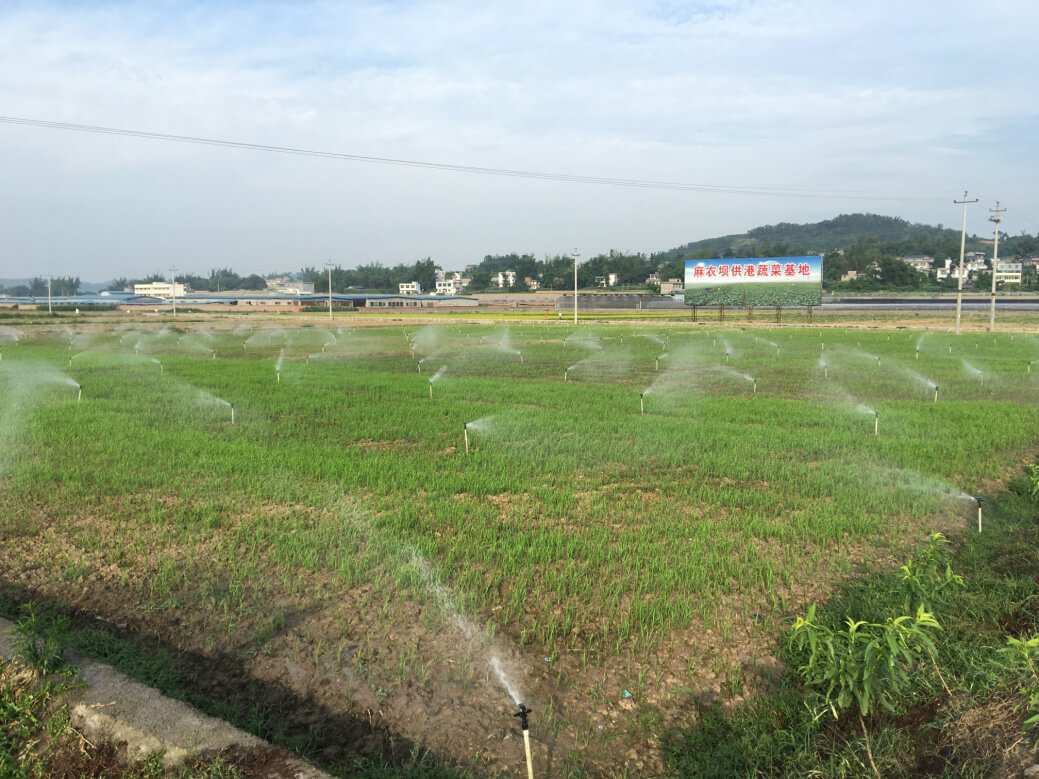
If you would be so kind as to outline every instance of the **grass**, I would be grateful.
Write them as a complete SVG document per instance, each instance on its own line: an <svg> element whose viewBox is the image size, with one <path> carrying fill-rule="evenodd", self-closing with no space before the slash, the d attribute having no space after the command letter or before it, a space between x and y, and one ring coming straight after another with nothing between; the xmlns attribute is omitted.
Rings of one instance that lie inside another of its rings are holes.
<svg viewBox="0 0 1039 779"><path fill-rule="evenodd" d="M558 685L590 698L595 673L624 665L628 684L664 691L679 662L695 678L703 669L674 654L676 640L729 645L751 633L762 646L811 595L824 593L873 562L885 566L924 531L968 528L974 505L960 495L996 492L1036 447L1039 417L1024 412L1039 395L1039 374L1026 374L1026 363L1039 357L1039 341L1027 336L927 333L914 355L921 332L723 328L686 325L524 323L505 328L479 324L362 328L336 333L317 321L296 329L232 332L100 333L73 343L53 331L31 335L5 351L0 367L1 439L0 534L10 560L32 561L34 581L54 596L74 602L77 587L96 582L123 594L144 623L159 629L175 616L184 632L238 657L283 652L291 634L314 668L348 655L366 670L374 690L429 689L437 677L437 656L409 641L393 646L388 629L331 641L333 631L294 637L294 608L364 591L358 603L379 626L408 622L406 602L433 604L446 621L458 613L532 661L556 663ZM753 687L742 661L718 669L728 698L740 698ZM873 436L873 415L855 411L860 403L879 412L881 436ZM473 422L469 458L463 452L462 426ZM82 403L60 372L84 386ZM562 729L576 734L587 724L574 720ZM963 362L985 372L983 385ZM926 381L941 386L937 404Z"/></svg>
<svg viewBox="0 0 1039 779"><path fill-rule="evenodd" d="M941 776L980 777L1013 775L1034 761L1034 734L1021 733L1025 683L1004 660L1000 652L1009 635L1028 636L1039 632L1036 537L1037 504L1027 496L1027 482L1022 476L990 507L997 529L965 535L953 552L952 568L965 578L965 586L935 608L943 630L936 635L937 670L923 664L913 671L911 689L899 699L895 712L874 713L868 720L875 758L883 776ZM784 673L770 692L731 715L711 706L703 707L700 728L673 730L668 739L672 772L684 776L738 777L873 776L864 759L863 742L851 711L835 721L829 714L818 716L823 700L803 687L795 672ZM903 613L900 576L890 571L850 581L823 606L819 619L835 625L846 619L869 619L879 614ZM803 662L803 657L787 646L784 653L791 668Z"/></svg>

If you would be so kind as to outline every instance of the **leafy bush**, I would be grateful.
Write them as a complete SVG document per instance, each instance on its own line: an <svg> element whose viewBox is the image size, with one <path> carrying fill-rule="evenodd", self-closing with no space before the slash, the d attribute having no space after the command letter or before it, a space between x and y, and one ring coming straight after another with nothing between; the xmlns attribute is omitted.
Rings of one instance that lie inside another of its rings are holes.
<svg viewBox="0 0 1039 779"><path fill-rule="evenodd" d="M35 605L31 602L22 605L23 618L16 623L15 632L18 657L25 665L39 673L49 673L60 667L63 662L63 652L68 646L69 623L65 618L48 619L45 615L37 614Z"/></svg>
<svg viewBox="0 0 1039 779"><path fill-rule="evenodd" d="M1008 666L1022 676L1028 698L1028 714L1022 726L1023 730L1027 730L1039 723L1039 671L1039 636L1027 639L1018 639L1011 636L1007 640L1008 646L998 651L1009 659Z"/></svg>

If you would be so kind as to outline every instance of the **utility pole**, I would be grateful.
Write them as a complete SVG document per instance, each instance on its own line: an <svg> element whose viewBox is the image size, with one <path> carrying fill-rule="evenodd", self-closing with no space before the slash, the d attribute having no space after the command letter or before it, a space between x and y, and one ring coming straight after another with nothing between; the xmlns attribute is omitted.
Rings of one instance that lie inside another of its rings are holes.
<svg viewBox="0 0 1039 779"><path fill-rule="evenodd" d="M578 280L578 257L580 256L576 247L572 253L574 260L574 324L577 324L578 320L578 304L577 300Z"/></svg>
<svg viewBox="0 0 1039 779"><path fill-rule="evenodd" d="M47 277L48 281L48 314L52 316L52 299L51 288L52 274L48 273Z"/></svg>
<svg viewBox="0 0 1039 779"><path fill-rule="evenodd" d="M332 309L332 289L331 272L333 265L332 261L330 260L325 263L328 273L328 312L330 322L333 318Z"/></svg>
<svg viewBox="0 0 1039 779"><path fill-rule="evenodd" d="M956 310L955 333L959 336L961 328L962 295L964 276L965 239L966 227L966 207L968 203L976 203L979 199L967 200L968 191L964 191L964 201L954 201L954 203L963 205L963 219L961 233L961 239L960 256L958 280L958 289Z"/></svg>
<svg viewBox="0 0 1039 779"><path fill-rule="evenodd" d="M1006 209L1001 209L998 200L994 209L989 209L991 213L989 220L995 223L994 254L993 252L990 306L990 332L995 332L996 294L996 275L998 267L998 250L1000 229L1001 215Z"/></svg>
<svg viewBox="0 0 1039 779"><path fill-rule="evenodd" d="M170 268L172 283L171 281L171 285L173 308L173 316L176 317L176 283L175 274L177 270L176 266L171 266Z"/></svg>

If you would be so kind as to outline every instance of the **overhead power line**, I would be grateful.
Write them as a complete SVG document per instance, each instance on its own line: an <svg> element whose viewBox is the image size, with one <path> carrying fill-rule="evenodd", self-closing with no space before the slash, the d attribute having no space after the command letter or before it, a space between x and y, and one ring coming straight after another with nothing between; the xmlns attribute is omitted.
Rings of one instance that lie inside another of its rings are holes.
<svg viewBox="0 0 1039 779"><path fill-rule="evenodd" d="M0 116L0 124L110 135L284 154L473 174L620 187L795 198L815 198L869 200L933 200L930 196L862 191L733 186L590 176L515 169L484 167L385 157L262 144L210 138L17 117Z"/></svg>

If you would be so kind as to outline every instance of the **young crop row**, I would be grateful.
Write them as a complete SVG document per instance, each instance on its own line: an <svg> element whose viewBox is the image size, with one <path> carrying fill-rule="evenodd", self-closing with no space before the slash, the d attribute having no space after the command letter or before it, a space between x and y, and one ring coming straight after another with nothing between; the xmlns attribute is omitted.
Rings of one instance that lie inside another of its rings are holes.
<svg viewBox="0 0 1039 779"><path fill-rule="evenodd" d="M695 624L724 624L732 595L779 609L801 588L847 564L845 545L891 545L932 522L967 521L972 509L961 495L1006 472L1035 442L1039 420L1023 411L1039 387L1025 367L1039 352L1030 338L925 336L916 358L918 334L839 331L642 330L616 325L596 332L539 324L508 329L478 326L317 332L99 335L80 353L53 336L6 349L0 367L0 391L12 432L1 499L5 507L34 505L52 522L104 505L119 533L90 539L92 555L117 556L116 544L158 533L193 559L191 582L250 582L265 569L323 571L349 586L394 572L406 547L427 558L464 607L522 641L542 644L548 656L580 646L604 653L651 644ZM82 403L54 377L33 379L40 363L85 387ZM1 533L21 533L31 518L24 509L7 514ZM861 401L880 412L881 436L855 405ZM156 591L156 601L188 585L185 577ZM985 385L963 367L964 358L986 371ZM934 404L928 386L909 374L940 384L942 397ZM190 337L206 343L216 358L183 344ZM468 423L472 454L464 455L462 426ZM756 391L733 371L757 378Z"/></svg>

